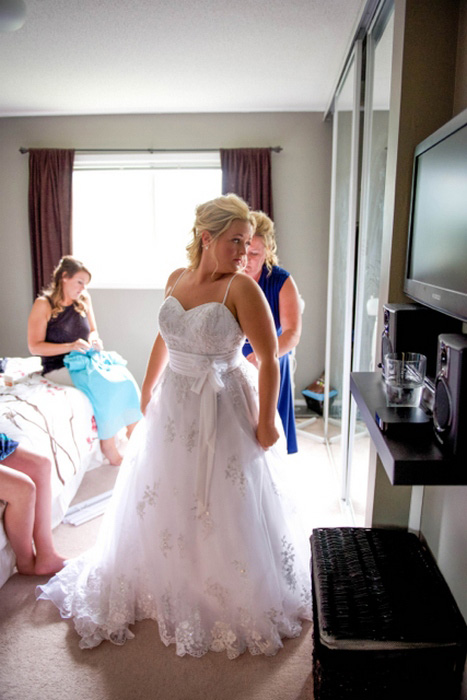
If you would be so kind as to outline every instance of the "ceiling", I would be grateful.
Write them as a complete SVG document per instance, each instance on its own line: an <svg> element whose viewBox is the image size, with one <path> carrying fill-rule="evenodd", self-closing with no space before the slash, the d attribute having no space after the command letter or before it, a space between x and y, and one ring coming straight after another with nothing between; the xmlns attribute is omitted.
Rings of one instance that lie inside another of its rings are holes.
<svg viewBox="0 0 467 700"><path fill-rule="evenodd" d="M324 111L329 104L358 22L366 2L362 0L26 0L27 19L20 31L0 33L0 116L217 112Z"/></svg>

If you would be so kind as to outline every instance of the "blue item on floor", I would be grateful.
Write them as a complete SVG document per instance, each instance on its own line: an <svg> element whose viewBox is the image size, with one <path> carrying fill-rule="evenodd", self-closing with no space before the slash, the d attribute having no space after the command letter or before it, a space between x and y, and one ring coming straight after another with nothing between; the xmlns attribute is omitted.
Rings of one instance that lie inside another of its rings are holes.
<svg viewBox="0 0 467 700"><path fill-rule="evenodd" d="M309 409L318 413L322 416L323 410L325 393L323 391L322 393L314 392L308 389L302 390L302 392L304 396ZM331 389L328 393L330 403L334 397L337 396L338 391Z"/></svg>

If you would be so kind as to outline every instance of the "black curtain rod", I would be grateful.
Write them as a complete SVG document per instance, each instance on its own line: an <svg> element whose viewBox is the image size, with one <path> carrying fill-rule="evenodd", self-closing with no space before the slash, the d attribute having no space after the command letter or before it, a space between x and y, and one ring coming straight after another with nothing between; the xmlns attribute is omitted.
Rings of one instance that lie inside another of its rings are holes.
<svg viewBox="0 0 467 700"><path fill-rule="evenodd" d="M215 152L221 149L157 149L146 148L148 149L75 149L76 152L97 153L116 153L125 152L129 153L136 152L160 153L167 152L179 152L183 153L198 152ZM275 147L270 147L271 152L280 153L283 149L280 145ZM19 151L23 154L27 154L30 148L20 147Z"/></svg>

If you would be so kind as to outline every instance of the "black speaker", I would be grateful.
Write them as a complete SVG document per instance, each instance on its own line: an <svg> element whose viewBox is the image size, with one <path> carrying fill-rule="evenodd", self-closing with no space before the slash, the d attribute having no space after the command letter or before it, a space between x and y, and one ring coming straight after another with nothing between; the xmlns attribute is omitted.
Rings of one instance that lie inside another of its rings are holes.
<svg viewBox="0 0 467 700"><path fill-rule="evenodd" d="M436 371L438 336L442 333L462 333L462 322L458 320L424 306L413 303L388 303L383 306L383 327L381 347L381 361L384 375L384 358L386 354L400 352L415 352L424 354L427 358L427 368L426 373L428 378L435 380Z"/></svg>
<svg viewBox="0 0 467 700"><path fill-rule="evenodd" d="M457 334L441 334L438 341L437 364L437 373L435 383L435 390L433 416L434 433L446 453L457 458L467 458L467 335Z"/></svg>

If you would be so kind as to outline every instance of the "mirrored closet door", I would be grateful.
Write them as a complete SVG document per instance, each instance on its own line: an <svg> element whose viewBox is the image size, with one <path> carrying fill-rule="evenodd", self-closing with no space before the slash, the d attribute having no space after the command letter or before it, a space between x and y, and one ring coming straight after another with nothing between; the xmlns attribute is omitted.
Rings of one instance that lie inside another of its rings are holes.
<svg viewBox="0 0 467 700"><path fill-rule="evenodd" d="M355 292L355 312L352 360L352 372L376 371L379 360L376 356L377 340L377 326L382 262L381 258L386 172L393 36L393 2L385 2L369 31L366 44L365 97L363 139L359 237L357 249L357 272ZM361 419L355 401L351 397L349 429L349 443L344 497L346 505L350 508L353 522L360 526L365 526L368 495L372 488L369 470L371 441L364 423Z"/></svg>
<svg viewBox="0 0 467 700"><path fill-rule="evenodd" d="M382 240L393 36L393 0L381 0L367 24L360 33L364 38L355 41L336 93L332 107L333 129L333 150L325 375L324 438L338 475L341 502L349 517L349 523L364 525L367 508L367 497L373 485L369 484L370 440L350 393L350 371L374 371L378 362L376 355L376 331L381 271L381 250Z"/></svg>
<svg viewBox="0 0 467 700"><path fill-rule="evenodd" d="M351 359L352 312L354 289L354 265L358 192L359 145L362 44L357 42L348 62L346 70L335 95L333 121L333 163L332 174L327 314L324 421L324 438L327 442L334 465L340 470L346 462L347 442L341 438L349 419L349 407L348 402ZM346 477L342 472L339 479L344 483ZM331 389L333 395L330 400Z"/></svg>

